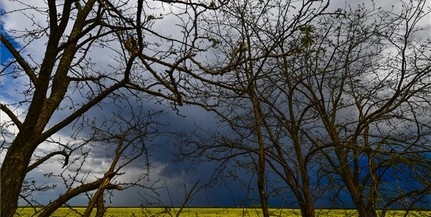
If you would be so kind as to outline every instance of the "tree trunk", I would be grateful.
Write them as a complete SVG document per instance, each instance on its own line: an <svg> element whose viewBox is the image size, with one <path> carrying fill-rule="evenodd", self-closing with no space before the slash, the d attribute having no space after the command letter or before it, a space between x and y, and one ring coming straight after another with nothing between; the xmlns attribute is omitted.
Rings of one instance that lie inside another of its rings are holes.
<svg viewBox="0 0 431 217"><path fill-rule="evenodd" d="M364 205L357 207L357 209L359 216L360 217L377 217L377 213L376 210L372 209L369 209Z"/></svg>
<svg viewBox="0 0 431 217"><path fill-rule="evenodd" d="M264 217L269 217L268 203L267 196L265 188L265 178L264 163L261 163L261 159L259 158L258 180L258 187L261 205L261 207L263 214Z"/></svg>
<svg viewBox="0 0 431 217"><path fill-rule="evenodd" d="M104 199L103 194L98 200L97 204L96 205L97 212L96 213L95 217L103 217L105 214L107 209L104 204Z"/></svg>
<svg viewBox="0 0 431 217"><path fill-rule="evenodd" d="M265 153L265 143L261 126L262 122L262 116L259 102L254 92L254 87L252 84L250 89L251 89L249 94L251 98L253 106L253 110L255 119L255 129L257 133L258 145L259 145L258 156L258 164L257 166L258 180L257 182L261 205L262 212L264 217L269 217L268 202L266 189L265 174L265 160L266 162Z"/></svg>
<svg viewBox="0 0 431 217"><path fill-rule="evenodd" d="M370 207L368 207L362 199L361 193L356 185L355 186L351 180L346 180L347 187L351 195L357 211L358 211L359 217L377 217L377 213L375 209L373 209Z"/></svg>
<svg viewBox="0 0 431 217"><path fill-rule="evenodd" d="M313 206L309 204L305 203L307 204L304 204L300 205L301 216L314 217L315 215L315 211Z"/></svg>
<svg viewBox="0 0 431 217"><path fill-rule="evenodd" d="M21 190L22 184L24 181L33 151L31 143L20 143L21 139L17 138L12 144L7 152L2 164L1 171L1 187L1 217L13 217L16 211L18 205L18 201Z"/></svg>
<svg viewBox="0 0 431 217"><path fill-rule="evenodd" d="M12 153L8 152L3 162L1 173L1 216L6 217L10 217L14 216L17 208L17 204L21 188L27 169L23 164L26 158L23 153Z"/></svg>
<svg viewBox="0 0 431 217"><path fill-rule="evenodd" d="M304 186L304 203L302 206L300 205L301 212L302 216L313 217L315 216L315 211L313 203L312 195L310 189L308 185Z"/></svg>

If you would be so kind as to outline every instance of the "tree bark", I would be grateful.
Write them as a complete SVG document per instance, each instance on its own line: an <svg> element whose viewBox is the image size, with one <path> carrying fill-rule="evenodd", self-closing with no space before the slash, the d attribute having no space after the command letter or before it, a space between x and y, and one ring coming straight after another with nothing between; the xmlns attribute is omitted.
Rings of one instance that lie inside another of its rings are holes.
<svg viewBox="0 0 431 217"><path fill-rule="evenodd" d="M21 191L21 187L27 172L28 166L33 152L32 143L20 143L21 139L17 138L12 144L9 149L4 159L1 169L1 217L13 217L16 211L18 203L18 199Z"/></svg>
<svg viewBox="0 0 431 217"><path fill-rule="evenodd" d="M258 145L259 145L258 156L258 164L257 166L258 180L257 182L261 205L262 212L264 217L269 217L268 202L267 194L266 189L266 184L265 180L266 176L265 171L265 164L266 160L265 153L265 143L261 126L262 122L262 116L259 102L254 92L254 85L251 83L249 92L253 106L253 111L255 119L255 129L257 133Z"/></svg>

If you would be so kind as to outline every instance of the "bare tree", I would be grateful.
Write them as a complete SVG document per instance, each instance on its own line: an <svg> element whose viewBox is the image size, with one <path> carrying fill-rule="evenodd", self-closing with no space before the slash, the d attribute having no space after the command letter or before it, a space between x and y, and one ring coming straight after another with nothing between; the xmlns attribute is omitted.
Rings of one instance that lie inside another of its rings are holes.
<svg viewBox="0 0 431 217"><path fill-rule="evenodd" d="M205 86L196 86L197 95L202 97L196 99L196 104L202 105L208 109L214 111L225 123L224 127L230 128L229 135L219 135L210 142L190 143L197 146L193 146L189 149L182 147L183 154L192 157L199 157L204 153L211 160L241 162L236 164L242 169L251 169L256 175L261 208L264 216L269 216L268 205L269 190L268 186L273 184L268 178L268 168L284 182L293 193L304 216L314 216L312 188L310 186L310 164L309 160L313 152L312 148L304 145L299 125L303 125L310 118L305 115L308 111L297 110L305 106L298 105L298 99L291 95L295 88L295 83L282 83L287 79L282 74L283 67L277 59L296 55L311 43L311 32L307 32L310 22L323 13L328 6L328 2L304 1L300 2L288 1L231 1L228 5L215 13L214 17L209 16L201 18L206 25L202 27L207 33L209 38L213 39L213 55L208 58L208 65L196 64L198 68L206 74L214 74L213 80L207 82ZM301 38L297 44L287 43L291 37ZM215 104L219 107L208 107L207 104Z"/></svg>
<svg viewBox="0 0 431 217"><path fill-rule="evenodd" d="M181 64L200 51L198 44L198 35L193 31L196 27L195 19L204 11L218 9L224 1L214 1L206 3L196 3L185 1L161 1L147 2L142 0L132 1L100 0L78 1L60 1L50 0L29 3L21 2L9 2L14 7L1 13L5 17L18 15L23 21L23 26L8 29L0 35L2 44L13 57L9 62L2 63L4 67L1 72L3 84L15 85L11 92L13 96L2 99L0 109L9 119L2 119L2 150L7 151L2 163L1 172L1 216L13 216L17 207L19 197L27 173L53 156L63 155L65 160L71 157L69 148L62 143L56 135L60 133L68 134L68 127L93 119L85 116L92 108L103 105L101 101L123 89L135 90L171 101L173 106L182 105L184 92L181 88L181 74L190 71ZM110 173L107 176L89 185L84 184L78 192L69 192L71 196L98 188L101 192L115 186L105 185L110 178ZM53 146L60 144L61 151L47 153L44 157L39 158L35 156L36 152L44 143ZM76 130L73 135L83 133ZM118 143L119 147L127 144Z"/></svg>
<svg viewBox="0 0 431 217"><path fill-rule="evenodd" d="M183 154L196 157L206 155L207 159L223 162L234 161L241 168L253 168L257 173L260 198L264 215L268 215L267 208L268 192L267 167L281 177L294 194L304 216L312 216L314 199L325 194L325 189L313 194L312 186L326 183L331 179L336 179L335 185L336 191L348 191L360 216L377 216L377 210L386 210L392 207L402 207L409 210L424 199L430 189L425 165L429 162L429 144L430 43L429 39L421 37L421 31L431 28L418 26L430 14L425 1L401 2L401 9L389 11L381 8L368 8L364 5L354 6L323 13L314 5L307 1L300 7L290 2L267 1L251 2L234 1L214 19L207 18L209 35L213 39L214 57L208 57L211 67L196 64L202 71L215 76L206 86L195 86L204 101L198 100L197 104L213 103L220 107L206 107L216 112L231 130L227 135L218 135L214 140L192 143L190 147L182 147ZM289 19L290 6L295 6L299 14L293 19ZM317 176L312 184L312 176Z"/></svg>
<svg viewBox="0 0 431 217"><path fill-rule="evenodd" d="M332 16L328 16L319 21L312 46L302 54L288 61L290 71L301 71L301 75L297 77L298 83L297 89L302 92L316 116L314 130L303 128L308 140L312 142L326 158L326 165L322 164L322 170L337 174L342 181L336 188L348 190L360 216L377 216L379 211L394 208L412 209L431 190L424 171L429 171L423 162L429 162L429 136L431 131L429 119L430 83L430 40L421 36L421 22L430 12L425 0L413 2L403 2L400 11L368 8L364 5L341 10Z"/></svg>

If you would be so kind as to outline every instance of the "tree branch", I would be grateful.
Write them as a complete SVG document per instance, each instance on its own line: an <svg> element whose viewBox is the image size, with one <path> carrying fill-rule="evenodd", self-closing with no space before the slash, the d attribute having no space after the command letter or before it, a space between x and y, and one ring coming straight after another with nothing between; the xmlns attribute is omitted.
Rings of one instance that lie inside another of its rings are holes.
<svg viewBox="0 0 431 217"><path fill-rule="evenodd" d="M51 34L56 34L58 25L57 24L57 14L56 1L54 0L48 0L49 12L49 18L50 24Z"/></svg>
<svg viewBox="0 0 431 217"><path fill-rule="evenodd" d="M93 107L95 105L107 97L108 95L122 87L124 87L127 83L131 68L135 57L132 56L129 60L127 64L127 68L125 70L125 76L124 80L120 81L117 83L108 88L103 91L97 96L85 104L66 118L55 125L51 128L47 130L39 137L39 141L37 142L42 142L49 137L69 124L77 118Z"/></svg>
<svg viewBox="0 0 431 217"><path fill-rule="evenodd" d="M104 179L99 179L90 183L84 184L83 184L75 188L70 189L64 194L44 208L39 216L40 217L48 217L61 206L69 200L82 193L98 189L101 184L103 183ZM122 190L122 186L112 184L108 184L105 188L106 189L113 189Z"/></svg>
<svg viewBox="0 0 431 217"><path fill-rule="evenodd" d="M0 109L7 114L18 128L20 130L21 130L23 126L22 123L14 113L4 104L0 104Z"/></svg>
<svg viewBox="0 0 431 217"><path fill-rule="evenodd" d="M64 151L57 151L55 152L49 153L49 154L42 158L38 160L34 163L29 166L27 170L27 174L29 172L52 157L56 155L63 155L65 157L65 161L63 165L64 168L68 163L69 158L69 154L68 154Z"/></svg>
<svg viewBox="0 0 431 217"><path fill-rule="evenodd" d="M23 69L24 71L28 76L33 84L36 84L37 82L37 77L33 69L28 63L19 53L12 44L6 37L6 36L0 33L0 37L1 41Z"/></svg>

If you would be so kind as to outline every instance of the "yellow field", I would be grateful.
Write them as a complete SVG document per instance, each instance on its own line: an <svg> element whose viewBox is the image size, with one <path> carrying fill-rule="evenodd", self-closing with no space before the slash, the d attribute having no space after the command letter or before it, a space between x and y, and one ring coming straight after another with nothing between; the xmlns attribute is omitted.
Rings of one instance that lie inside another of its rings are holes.
<svg viewBox="0 0 431 217"><path fill-rule="evenodd" d="M185 208L180 215L182 217L257 217L262 216L261 210L257 208ZM167 217L176 216L180 208L116 208L108 208L106 215L106 217ZM357 215L355 210L334 210L320 209L316 211L318 216L333 217L344 217L348 216L353 217ZM75 208L75 211L68 208L61 208L51 216L54 217L77 217L82 216L79 214L84 212L85 208ZM301 216L298 209L271 209L270 214L275 217L279 216L286 217L292 217ZM34 215L35 210L31 208L19 208L16 217L29 217ZM417 217L415 216L431 216L431 211L416 211L411 213L407 216ZM385 216L390 217L399 217L404 216L405 211L391 211Z"/></svg>

